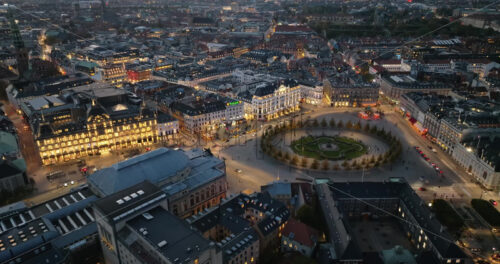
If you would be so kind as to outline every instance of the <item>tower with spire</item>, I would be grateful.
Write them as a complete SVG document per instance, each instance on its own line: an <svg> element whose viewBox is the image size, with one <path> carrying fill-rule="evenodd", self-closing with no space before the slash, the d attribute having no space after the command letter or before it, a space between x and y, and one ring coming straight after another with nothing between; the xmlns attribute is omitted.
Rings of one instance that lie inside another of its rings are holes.
<svg viewBox="0 0 500 264"><path fill-rule="evenodd" d="M7 13L9 21L11 34L10 33L16 52L17 69L20 79L25 75L29 68L28 51L21 36L19 28L14 18L14 10L11 8L9 8Z"/></svg>

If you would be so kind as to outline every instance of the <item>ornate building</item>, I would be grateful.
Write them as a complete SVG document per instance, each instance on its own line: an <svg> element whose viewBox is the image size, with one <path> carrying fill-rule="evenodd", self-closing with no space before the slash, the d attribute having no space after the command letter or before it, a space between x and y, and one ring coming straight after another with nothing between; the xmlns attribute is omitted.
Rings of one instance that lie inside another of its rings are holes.
<svg viewBox="0 0 500 264"><path fill-rule="evenodd" d="M72 89L63 94L61 98L67 100L62 104L37 111L29 118L42 161L44 165L53 164L88 156L98 155L111 151L117 151L122 149L147 147L158 141L157 116L154 112L141 106L137 98L123 90L109 87L93 91Z"/></svg>

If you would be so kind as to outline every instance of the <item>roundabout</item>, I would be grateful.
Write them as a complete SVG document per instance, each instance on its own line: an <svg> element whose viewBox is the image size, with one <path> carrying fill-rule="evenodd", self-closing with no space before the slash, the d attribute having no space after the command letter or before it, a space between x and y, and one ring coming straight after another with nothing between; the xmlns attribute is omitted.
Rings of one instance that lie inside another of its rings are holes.
<svg viewBox="0 0 500 264"><path fill-rule="evenodd" d="M367 125L363 126L359 123L354 124L349 121L345 126L340 120L338 124L331 121L329 126L325 125L326 121L313 120L303 124L285 124L271 128L265 134L261 143L261 148L263 152L277 160L287 164L292 167L321 171L370 169L391 162L396 159L401 151L401 143L390 132L386 132L383 128Z"/></svg>

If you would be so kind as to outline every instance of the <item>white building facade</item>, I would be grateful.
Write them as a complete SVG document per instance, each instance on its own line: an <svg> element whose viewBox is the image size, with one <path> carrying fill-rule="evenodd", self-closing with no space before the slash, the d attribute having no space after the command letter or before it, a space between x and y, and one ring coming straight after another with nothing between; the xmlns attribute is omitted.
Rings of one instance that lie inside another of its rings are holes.
<svg viewBox="0 0 500 264"><path fill-rule="evenodd" d="M290 85L280 84L273 92L260 95L255 94L250 102L253 116L260 120L271 120L290 113L298 111L300 109L301 89L299 85L297 84L289 86Z"/></svg>
<svg viewBox="0 0 500 264"><path fill-rule="evenodd" d="M454 150L452 155L453 159L463 167L467 172L470 175L488 189L492 189L498 191L500 183L500 172L497 172L493 164L489 163L485 160L481 158L481 153L477 153L469 146L462 144L457 144Z"/></svg>

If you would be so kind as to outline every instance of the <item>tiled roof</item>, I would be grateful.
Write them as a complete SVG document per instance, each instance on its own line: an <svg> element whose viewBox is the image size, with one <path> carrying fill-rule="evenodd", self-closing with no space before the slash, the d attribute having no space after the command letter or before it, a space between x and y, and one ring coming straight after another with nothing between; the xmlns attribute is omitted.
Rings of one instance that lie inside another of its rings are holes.
<svg viewBox="0 0 500 264"><path fill-rule="evenodd" d="M283 231L282 230L282 235L287 237L292 240L296 241L303 245L310 247L314 246L319 236L318 231L307 225L298 221L293 219L289 219Z"/></svg>

